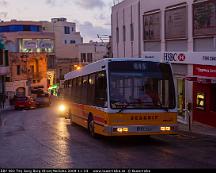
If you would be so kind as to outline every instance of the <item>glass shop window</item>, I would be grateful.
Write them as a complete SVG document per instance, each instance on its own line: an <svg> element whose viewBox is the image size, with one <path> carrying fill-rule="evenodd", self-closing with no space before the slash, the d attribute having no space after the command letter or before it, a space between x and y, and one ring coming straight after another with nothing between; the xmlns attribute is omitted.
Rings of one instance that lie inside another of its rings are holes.
<svg viewBox="0 0 216 173"><path fill-rule="evenodd" d="M204 93L197 93L196 100L196 108L201 110L205 110L206 104L206 97Z"/></svg>

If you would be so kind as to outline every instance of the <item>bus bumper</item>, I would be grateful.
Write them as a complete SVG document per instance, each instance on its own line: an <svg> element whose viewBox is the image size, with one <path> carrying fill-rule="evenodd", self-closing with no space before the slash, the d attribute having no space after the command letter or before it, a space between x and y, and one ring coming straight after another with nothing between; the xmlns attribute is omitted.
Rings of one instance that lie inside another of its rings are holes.
<svg viewBox="0 0 216 173"><path fill-rule="evenodd" d="M104 131L107 136L121 136L146 135L152 135L169 134L176 134L177 130L177 125L173 125L173 124L171 125L163 125L159 126L147 125L138 125L120 126L105 126Z"/></svg>

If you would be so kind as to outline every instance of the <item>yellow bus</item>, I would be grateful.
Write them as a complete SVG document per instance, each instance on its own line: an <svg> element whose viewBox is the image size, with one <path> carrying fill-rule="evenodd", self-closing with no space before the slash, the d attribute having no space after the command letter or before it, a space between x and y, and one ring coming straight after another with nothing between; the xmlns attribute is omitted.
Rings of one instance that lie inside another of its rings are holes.
<svg viewBox="0 0 216 173"><path fill-rule="evenodd" d="M70 119L72 124L75 123L88 129L90 135L94 136L98 134L106 136L119 136L142 135L174 134L176 130L177 120L177 113L175 91L171 66L167 63L154 62L146 61L141 58L112 58L108 59L104 59L88 65L79 70L73 71L65 75L63 95L66 104L59 107L61 111L67 110L67 115Z"/></svg>

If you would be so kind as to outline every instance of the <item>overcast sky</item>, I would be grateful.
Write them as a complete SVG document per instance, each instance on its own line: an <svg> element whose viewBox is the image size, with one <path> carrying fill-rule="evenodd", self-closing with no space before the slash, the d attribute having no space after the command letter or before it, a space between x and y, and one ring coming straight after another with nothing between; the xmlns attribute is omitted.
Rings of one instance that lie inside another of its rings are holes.
<svg viewBox="0 0 216 173"><path fill-rule="evenodd" d="M54 17L66 17L68 21L76 22L77 26L77 30L81 32L82 37L83 37L85 42L88 42L90 40L98 41L97 34L102 35L111 35L111 7L113 4L113 0L0 0L0 20L7 21L12 19L23 20L46 21L50 21Z"/></svg>

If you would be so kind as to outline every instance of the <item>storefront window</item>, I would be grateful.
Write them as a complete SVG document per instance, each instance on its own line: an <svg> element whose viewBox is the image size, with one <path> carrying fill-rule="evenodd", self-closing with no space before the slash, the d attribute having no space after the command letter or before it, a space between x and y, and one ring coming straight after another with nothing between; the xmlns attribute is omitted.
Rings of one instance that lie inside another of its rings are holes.
<svg viewBox="0 0 216 173"><path fill-rule="evenodd" d="M212 84L211 93L212 93L211 96L211 110L215 112L216 112L216 84L214 84L213 86Z"/></svg>
<svg viewBox="0 0 216 173"><path fill-rule="evenodd" d="M205 98L205 94L203 93L197 93L196 100L197 100L196 103L196 108L198 109L205 110L205 106L206 105L205 101L206 103Z"/></svg>

